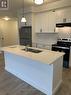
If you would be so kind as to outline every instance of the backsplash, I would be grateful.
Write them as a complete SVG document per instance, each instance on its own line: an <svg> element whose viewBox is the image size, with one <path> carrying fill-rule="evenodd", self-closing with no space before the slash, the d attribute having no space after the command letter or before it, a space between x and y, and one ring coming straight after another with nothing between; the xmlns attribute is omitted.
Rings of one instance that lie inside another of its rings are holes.
<svg viewBox="0 0 71 95"><path fill-rule="evenodd" d="M46 47L46 48L48 47L49 49L51 49L52 44L54 44L57 43L57 39L65 39L65 38L71 38L71 27L62 27L62 28L56 28L56 33L36 33L36 42L35 43L37 43L37 45L38 47L41 47L43 48ZM49 47L48 46L49 46Z"/></svg>
<svg viewBox="0 0 71 95"><path fill-rule="evenodd" d="M58 37L58 33L37 33L36 36L36 43L45 44L46 45L50 45L54 43L56 43Z"/></svg>
<svg viewBox="0 0 71 95"><path fill-rule="evenodd" d="M63 27L61 28L56 28L56 32L58 32L58 37L61 39L67 38L71 38L71 27Z"/></svg>

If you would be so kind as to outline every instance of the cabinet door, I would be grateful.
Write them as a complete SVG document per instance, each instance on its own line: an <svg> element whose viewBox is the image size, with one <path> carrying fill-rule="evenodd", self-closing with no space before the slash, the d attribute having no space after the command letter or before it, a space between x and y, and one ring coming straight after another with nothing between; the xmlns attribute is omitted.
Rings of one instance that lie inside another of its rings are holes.
<svg viewBox="0 0 71 95"><path fill-rule="evenodd" d="M36 14L35 19L35 32L37 33L42 32L42 28L41 30L42 26L42 18L41 14Z"/></svg>
<svg viewBox="0 0 71 95"><path fill-rule="evenodd" d="M56 17L55 12L51 11L48 13L49 17L48 15L49 23L49 31L47 32L55 32L56 21Z"/></svg>
<svg viewBox="0 0 71 95"><path fill-rule="evenodd" d="M41 28L43 33L47 33L49 30L49 23L48 16L48 12L43 13L41 15L42 23Z"/></svg>
<svg viewBox="0 0 71 95"><path fill-rule="evenodd" d="M57 10L56 13L56 23L62 23L63 21L64 15L64 11L62 10Z"/></svg>
<svg viewBox="0 0 71 95"><path fill-rule="evenodd" d="M64 19L66 19L66 22L71 22L71 8L67 8L65 9L64 10Z"/></svg>
<svg viewBox="0 0 71 95"><path fill-rule="evenodd" d="M45 11L44 13L40 13L36 14L35 19L35 32L38 33L43 33L48 32L48 15Z"/></svg>

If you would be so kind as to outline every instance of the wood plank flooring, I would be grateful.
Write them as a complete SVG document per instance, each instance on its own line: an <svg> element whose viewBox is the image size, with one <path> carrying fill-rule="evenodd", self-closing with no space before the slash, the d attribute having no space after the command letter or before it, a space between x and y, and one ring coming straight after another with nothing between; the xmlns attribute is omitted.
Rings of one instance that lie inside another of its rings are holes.
<svg viewBox="0 0 71 95"><path fill-rule="evenodd" d="M0 95L45 95L45 94L39 91L31 86L25 82L19 79L10 73L4 70L4 60L2 55L0 55ZM63 80L62 84L60 88L57 92L56 95L71 95L71 68L67 69L63 69Z"/></svg>

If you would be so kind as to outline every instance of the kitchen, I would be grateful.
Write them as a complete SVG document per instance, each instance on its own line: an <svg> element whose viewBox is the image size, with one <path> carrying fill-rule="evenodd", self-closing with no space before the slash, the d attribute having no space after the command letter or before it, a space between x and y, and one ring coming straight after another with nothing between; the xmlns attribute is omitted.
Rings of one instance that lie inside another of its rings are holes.
<svg viewBox="0 0 71 95"><path fill-rule="evenodd" d="M48 7L46 3L44 7L44 5L35 7L33 9L33 12L30 11L32 11L29 7L30 10L27 9L27 13L26 11L25 14L24 14L26 18L27 21L26 24L20 22L21 20L21 13L18 14L18 18L20 18L15 20L16 22L18 20L18 25L17 22L15 23L17 24L16 29L17 32L18 30L17 31L18 26L20 28L22 26L32 26L32 46L34 47L46 49L49 50L47 49L51 50L52 48L52 44L56 44L58 39L62 39L67 38L69 39L71 36L71 32L70 34L71 28L69 27L56 28L56 23L67 23L71 22L71 12L70 14L71 7L70 0L69 1L65 0L60 0L50 3L48 3ZM10 33L12 34L10 35L9 31L11 31L12 28L12 25L14 24L11 24L11 26L9 30L7 30L8 32L8 34L10 37L8 38L7 39L7 43L9 43L4 46L19 44L20 41L19 40L18 32L14 33L16 32L12 32ZM10 25L10 23L14 23L12 22L14 21L8 21L10 22L5 21L3 22L2 20L2 22L6 27L8 29L8 26L6 25ZM3 26L0 28L2 29L2 33L4 33L1 35L5 35ZM15 37L14 36L15 40L13 39L12 41L13 36L11 38L11 36L12 35L16 36ZM4 23L6 22L6 24ZM15 31L14 29L13 31ZM3 36L5 37L7 36Z"/></svg>

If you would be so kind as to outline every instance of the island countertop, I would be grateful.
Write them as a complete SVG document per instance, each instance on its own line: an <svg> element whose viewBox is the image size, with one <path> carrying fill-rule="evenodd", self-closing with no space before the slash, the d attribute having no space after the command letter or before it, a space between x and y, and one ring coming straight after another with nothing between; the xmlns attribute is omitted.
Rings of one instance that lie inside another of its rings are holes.
<svg viewBox="0 0 71 95"><path fill-rule="evenodd" d="M14 46L3 47L1 50L5 52L13 53L14 54L25 57L29 58L33 60L39 61L46 64L53 64L55 60L56 60L60 57L64 55L64 53L62 52L57 52L49 50L42 49L38 49L42 51L43 52L38 53L34 53L27 51L23 50L21 50L25 48L25 46L18 45L14 45ZM39 48L30 47L30 48L37 49Z"/></svg>

